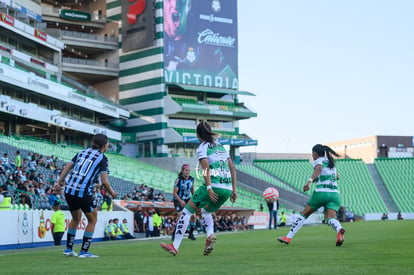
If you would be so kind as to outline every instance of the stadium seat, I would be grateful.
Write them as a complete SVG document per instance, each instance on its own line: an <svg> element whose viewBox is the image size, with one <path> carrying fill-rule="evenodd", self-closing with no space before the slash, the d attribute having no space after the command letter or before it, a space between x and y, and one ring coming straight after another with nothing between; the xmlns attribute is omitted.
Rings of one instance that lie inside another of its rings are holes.
<svg viewBox="0 0 414 275"><path fill-rule="evenodd" d="M401 212L414 212L414 206L412 194L413 194L414 170L414 158L379 158L374 161L375 166L377 169L393 200Z"/></svg>

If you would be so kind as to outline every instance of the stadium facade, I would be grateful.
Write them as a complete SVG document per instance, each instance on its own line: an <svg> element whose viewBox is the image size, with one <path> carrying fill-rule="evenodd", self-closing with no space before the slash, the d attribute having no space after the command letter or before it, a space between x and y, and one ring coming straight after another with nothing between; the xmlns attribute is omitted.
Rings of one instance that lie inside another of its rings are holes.
<svg viewBox="0 0 414 275"><path fill-rule="evenodd" d="M255 95L238 89L238 66L237 1L172 1L154 0L121 1L101 0L81 1L75 0L63 1L0 0L0 56L1 114L0 130L6 134L34 136L50 140L55 143L67 142L84 145L94 133L106 133L111 139L117 152L131 156L179 156L192 157L198 142L194 129L200 121L208 121L220 136L220 142L229 146L232 157L237 161L240 157L239 147L257 145L257 141L242 133L239 128L239 120L258 116L238 100L240 95Z"/></svg>
<svg viewBox="0 0 414 275"><path fill-rule="evenodd" d="M69 6L68 9L60 9L45 2L24 0L20 1L0 0L0 110L1 114L0 123L0 129L4 134L32 136L49 140L55 143L71 143L84 145L90 140L90 136L97 133L104 133L112 140L121 140L122 136L120 130L110 125L128 119L130 115L128 110L107 97L81 78L83 72L93 72L96 82L103 82L110 78L117 79L118 69L113 73L106 69L97 61L101 55L94 55L90 52L105 48L102 52L109 51L116 51L117 47L116 41L109 46L105 40L91 39L98 36L77 32L77 28L86 29L91 33L95 29L104 28L107 21L100 19L90 19L91 28L86 28L80 19L76 19L76 11L66 12L74 6ZM89 51L82 51L78 48L71 47L70 41ZM108 77L108 71L113 74Z"/></svg>
<svg viewBox="0 0 414 275"><path fill-rule="evenodd" d="M387 136L379 135L377 136L371 136L340 141L327 143L329 146L345 158L357 159L361 159L366 163L373 163L376 158L410 158L414 157L414 136Z"/></svg>

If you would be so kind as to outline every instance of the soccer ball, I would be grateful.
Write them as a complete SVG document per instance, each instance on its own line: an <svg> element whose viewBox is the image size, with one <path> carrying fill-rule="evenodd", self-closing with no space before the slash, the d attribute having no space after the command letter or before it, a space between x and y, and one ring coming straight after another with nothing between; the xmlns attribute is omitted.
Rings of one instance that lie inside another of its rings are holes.
<svg viewBox="0 0 414 275"><path fill-rule="evenodd" d="M269 187L265 189L263 193L263 196L266 201L274 201L278 200L279 196L279 193L277 189L273 187Z"/></svg>

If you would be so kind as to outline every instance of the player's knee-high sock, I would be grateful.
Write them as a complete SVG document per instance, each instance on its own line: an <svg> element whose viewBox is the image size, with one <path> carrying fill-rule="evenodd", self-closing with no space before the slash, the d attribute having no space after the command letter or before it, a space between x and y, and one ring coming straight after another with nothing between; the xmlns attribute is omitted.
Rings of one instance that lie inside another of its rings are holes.
<svg viewBox="0 0 414 275"><path fill-rule="evenodd" d="M74 243L76 234L76 228L74 229L69 228L67 234L67 238L66 247L72 250L73 248Z"/></svg>
<svg viewBox="0 0 414 275"><path fill-rule="evenodd" d="M175 230L175 234L173 244L175 249L178 250L182 240L185 232L188 226L192 213L190 213L190 211L185 208L184 208L180 217L177 222Z"/></svg>
<svg viewBox="0 0 414 275"><path fill-rule="evenodd" d="M85 231L84 233L82 245L81 251L83 252L87 252L91 244L93 235L94 232Z"/></svg>
<svg viewBox="0 0 414 275"><path fill-rule="evenodd" d="M175 234L176 230L174 226L174 229L172 233L172 241L176 240L175 239Z"/></svg>
<svg viewBox="0 0 414 275"><path fill-rule="evenodd" d="M328 219L328 220L327 224L333 228L336 232L339 232L342 227L341 223L336 219L335 218L332 218Z"/></svg>
<svg viewBox="0 0 414 275"><path fill-rule="evenodd" d="M289 238L293 238L294 235L300 230L304 223L306 219L304 216L300 215L299 216L293 223L292 222L291 228L287 236Z"/></svg>
<svg viewBox="0 0 414 275"><path fill-rule="evenodd" d="M193 234L196 227L196 224L190 220L189 224L189 228L188 232L189 234L189 238L195 239L194 234Z"/></svg>
<svg viewBox="0 0 414 275"><path fill-rule="evenodd" d="M207 237L214 233L214 224L212 214L204 209L201 210L201 211L203 219L204 219L204 223L206 231Z"/></svg>

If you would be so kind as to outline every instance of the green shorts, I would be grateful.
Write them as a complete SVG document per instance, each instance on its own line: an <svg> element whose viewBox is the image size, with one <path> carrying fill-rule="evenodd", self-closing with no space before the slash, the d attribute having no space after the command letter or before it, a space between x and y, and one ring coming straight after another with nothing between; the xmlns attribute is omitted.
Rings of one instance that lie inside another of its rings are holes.
<svg viewBox="0 0 414 275"><path fill-rule="evenodd" d="M312 209L316 210L323 206L325 207L325 211L327 209L331 209L337 212L341 206L339 193L335 192L313 192L313 193L310 199L307 203Z"/></svg>
<svg viewBox="0 0 414 275"><path fill-rule="evenodd" d="M212 202L209 197L207 189L205 185L201 185L195 192L191 199L191 200L199 209L203 208L209 212L213 213L217 211L230 197L233 191L229 190L220 188L214 188L213 186L213 191L218 195L218 199L216 202ZM196 213L196 210L191 207L189 203L187 203L185 207L188 210L192 213Z"/></svg>

